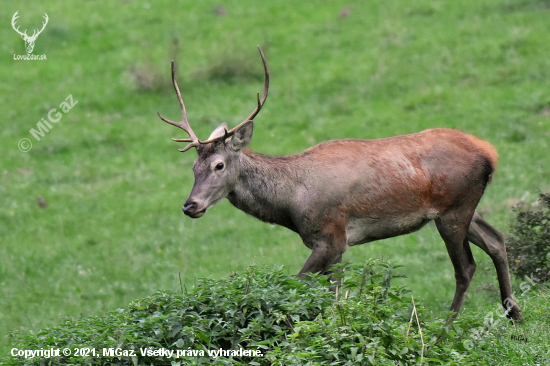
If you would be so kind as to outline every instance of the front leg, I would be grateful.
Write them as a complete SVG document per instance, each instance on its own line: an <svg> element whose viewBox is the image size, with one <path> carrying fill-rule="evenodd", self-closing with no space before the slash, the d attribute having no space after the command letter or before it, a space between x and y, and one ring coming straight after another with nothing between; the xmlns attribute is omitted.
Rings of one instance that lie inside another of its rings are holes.
<svg viewBox="0 0 550 366"><path fill-rule="evenodd" d="M302 236L305 245L313 249L311 254L300 271L298 277L302 278L307 276L307 273L319 273L326 274L329 270L331 266L342 261L342 254L346 251L347 247L345 228L345 221L338 223L332 223L323 227L322 231L316 235Z"/></svg>
<svg viewBox="0 0 550 366"><path fill-rule="evenodd" d="M330 242L329 244L322 243L314 247L313 251L300 271L298 277L302 278L307 276L308 273L319 273L326 274L331 266L342 261L342 252L330 246Z"/></svg>

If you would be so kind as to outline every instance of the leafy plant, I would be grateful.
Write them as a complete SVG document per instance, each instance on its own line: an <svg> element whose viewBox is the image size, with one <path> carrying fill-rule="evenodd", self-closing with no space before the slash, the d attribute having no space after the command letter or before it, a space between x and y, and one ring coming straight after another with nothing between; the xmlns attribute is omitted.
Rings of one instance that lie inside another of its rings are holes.
<svg viewBox="0 0 550 366"><path fill-rule="evenodd" d="M208 354L208 350L236 350L242 349L261 351L271 348L277 341L279 336L290 330L293 323L303 320L312 320L333 302L333 296L320 281L300 281L294 277L283 273L282 268L261 271L251 266L245 273L232 275L222 280L201 279L191 291L182 288L182 293L159 292L149 297L132 302L126 310L120 309L103 318L96 317L80 320L68 320L59 327L40 331L33 335L18 338L18 349L65 348L73 349L88 348L95 349L101 358L88 353L88 357L54 357L51 364L101 364L110 359L124 365L148 364L165 365L188 361L198 364L257 364L258 357L221 357L213 360ZM157 349L184 350L185 355L176 359L160 355L141 355L146 348ZM107 349L136 350L136 356L104 357L103 348ZM19 364L20 359L13 358L10 364Z"/></svg>
<svg viewBox="0 0 550 366"><path fill-rule="evenodd" d="M338 291L342 297L313 321L302 321L294 325L292 332L272 351L267 354L267 358L275 365L404 365L428 363L453 363L455 359L472 362L481 360L481 354L470 351L466 352L461 342L469 336L468 330L472 323L472 318L468 317L455 325L449 320L430 318L421 306L417 305L405 294L409 291L402 287L391 286L392 279L405 276L394 273L397 266L372 260L362 265L345 265L339 275L344 280ZM413 305L422 320L417 323L411 319Z"/></svg>
<svg viewBox="0 0 550 366"><path fill-rule="evenodd" d="M508 260L511 271L521 278L527 275L538 279L541 281L548 281L550 274L550 193L544 194L541 193L536 204L526 208L520 207L516 209L516 217L507 241L507 246Z"/></svg>
<svg viewBox="0 0 550 366"><path fill-rule="evenodd" d="M7 365L47 363L53 365L98 365L115 363L121 365L302 365L338 365L411 364L417 362L451 362L463 351L462 340L469 336L468 329L472 322L464 321L453 324L441 319L430 319L420 305L413 305L420 320L413 323L411 319L412 302L406 295L406 289L392 285L392 279L405 276L394 273L397 266L369 259L364 265L342 265L331 278L340 282L334 286L325 275L312 275L304 281L283 273L282 267L267 271L252 267L241 274L234 274L222 280L203 279L189 291L183 287L181 293L160 292L146 298L132 302L127 309L120 309L103 318L97 317L79 320L68 320L58 328L46 329L27 336L14 336L15 348L24 350L59 349L69 348L73 354L28 359L14 357L4 361ZM480 359L479 353L470 351L460 356L462 361ZM181 352L176 356L153 352L161 349ZM223 354L215 353L221 349L230 351ZM85 351L75 355L76 349ZM328 290L335 287L336 294Z"/></svg>

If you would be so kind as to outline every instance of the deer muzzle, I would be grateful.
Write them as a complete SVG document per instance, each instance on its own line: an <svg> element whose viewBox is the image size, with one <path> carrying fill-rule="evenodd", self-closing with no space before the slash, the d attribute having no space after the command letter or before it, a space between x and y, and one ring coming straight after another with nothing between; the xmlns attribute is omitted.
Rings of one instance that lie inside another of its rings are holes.
<svg viewBox="0 0 550 366"><path fill-rule="evenodd" d="M182 206L182 210L184 214L192 218L198 218L202 216L203 216L206 211L206 208L202 209L203 210L198 209L198 204L194 201L186 201L184 205Z"/></svg>

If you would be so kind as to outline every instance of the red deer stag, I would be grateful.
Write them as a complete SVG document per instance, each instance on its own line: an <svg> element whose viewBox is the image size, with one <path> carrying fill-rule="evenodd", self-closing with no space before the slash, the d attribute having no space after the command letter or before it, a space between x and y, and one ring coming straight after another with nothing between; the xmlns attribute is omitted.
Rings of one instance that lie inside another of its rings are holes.
<svg viewBox="0 0 550 366"><path fill-rule="evenodd" d="M418 133L374 140L344 139L323 142L300 153L288 156L267 156L247 149L253 133L253 120L264 104L268 95L269 73L264 54L258 46L265 70L265 83L262 97L257 96L257 106L243 122L229 131L225 123L216 128L207 140L200 140L189 126L186 110L176 81L174 64L172 60L172 80L182 112L182 121L173 122L158 114L162 120L184 130L190 137L172 140L189 143L182 151L195 147L198 155L193 167L195 182L189 197L182 207L184 213L191 218L199 218L211 207L225 198L239 209L263 221L281 225L299 234L305 245L313 251L298 274L302 277L313 272L326 273L333 264L341 262L343 253L351 246L414 232L433 219L444 242L455 270L456 290L451 308L457 316L476 268L469 242L477 245L492 258L497 272L503 306L508 310L508 317L518 320L522 319L521 310L513 299L503 235L483 219L475 210L497 164L497 153L492 145L473 136L451 129L430 129Z"/></svg>

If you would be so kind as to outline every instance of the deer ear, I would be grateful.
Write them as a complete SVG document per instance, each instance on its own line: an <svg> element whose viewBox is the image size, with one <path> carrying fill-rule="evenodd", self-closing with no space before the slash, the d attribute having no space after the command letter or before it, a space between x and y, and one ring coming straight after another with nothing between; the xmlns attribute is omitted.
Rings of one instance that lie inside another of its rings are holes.
<svg viewBox="0 0 550 366"><path fill-rule="evenodd" d="M240 151L248 146L251 140L253 132L253 122L254 121L250 120L243 125L237 130L236 130L229 143L232 150L236 151Z"/></svg>

